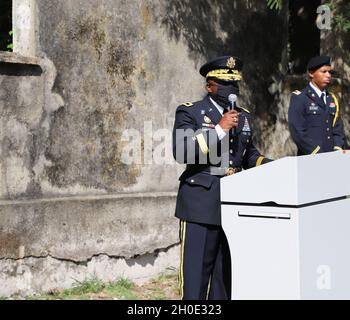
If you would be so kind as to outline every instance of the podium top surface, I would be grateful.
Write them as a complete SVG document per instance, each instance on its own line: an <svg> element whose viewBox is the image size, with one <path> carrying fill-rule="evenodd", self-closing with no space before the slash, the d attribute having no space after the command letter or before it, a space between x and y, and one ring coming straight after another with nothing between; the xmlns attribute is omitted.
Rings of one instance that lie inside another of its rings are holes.
<svg viewBox="0 0 350 320"><path fill-rule="evenodd" d="M350 195L350 151L343 152L338 151L321 154L293 157L286 157L221 179L221 202L227 202L261 204L269 202L273 202L280 205L300 205L337 198Z"/></svg>

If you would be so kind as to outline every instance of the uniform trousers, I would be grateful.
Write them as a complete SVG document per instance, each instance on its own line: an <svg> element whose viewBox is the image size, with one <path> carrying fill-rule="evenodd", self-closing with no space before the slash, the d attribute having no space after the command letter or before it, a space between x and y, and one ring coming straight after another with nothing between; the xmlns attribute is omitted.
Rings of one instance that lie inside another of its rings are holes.
<svg viewBox="0 0 350 320"><path fill-rule="evenodd" d="M181 220L180 225L181 255L180 270L180 295L183 300L226 300L231 298L231 261L229 249L226 237L221 226L196 223Z"/></svg>

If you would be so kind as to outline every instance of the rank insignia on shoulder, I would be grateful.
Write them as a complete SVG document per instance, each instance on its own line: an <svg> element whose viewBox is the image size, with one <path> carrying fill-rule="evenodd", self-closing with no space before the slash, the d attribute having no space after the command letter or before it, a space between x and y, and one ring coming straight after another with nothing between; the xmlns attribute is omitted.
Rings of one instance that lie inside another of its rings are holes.
<svg viewBox="0 0 350 320"><path fill-rule="evenodd" d="M301 93L301 91L297 90L293 91L293 94L298 95L302 94Z"/></svg>
<svg viewBox="0 0 350 320"><path fill-rule="evenodd" d="M193 103L190 102L187 102L180 104L187 107L189 107L193 106Z"/></svg>
<svg viewBox="0 0 350 320"><path fill-rule="evenodd" d="M247 113L249 113L251 112L247 109L240 106L238 107Z"/></svg>

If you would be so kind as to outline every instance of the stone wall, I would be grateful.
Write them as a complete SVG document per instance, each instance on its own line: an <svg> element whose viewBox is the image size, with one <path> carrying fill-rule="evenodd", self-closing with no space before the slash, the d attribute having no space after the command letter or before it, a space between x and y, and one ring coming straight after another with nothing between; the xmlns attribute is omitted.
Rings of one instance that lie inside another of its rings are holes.
<svg viewBox="0 0 350 320"><path fill-rule="evenodd" d="M263 152L271 145L278 145L270 136L276 125L278 112L271 86L279 82L285 59L285 37L270 37L269 30L278 28L283 30L287 27L282 14L276 15L257 1L121 1L103 0L97 7L95 1L84 1L84 6L80 1L66 0L55 3L37 0L36 18L37 40L35 51L41 59L40 65L48 75L45 81L33 90L30 82L26 84L33 96L42 101L27 109L36 115L36 119L28 119L32 141L27 144L25 138L21 140L31 157L30 161L23 162L22 169L24 176L20 184L10 192L2 191L0 197L4 199L27 196L32 197L103 194L126 192L175 191L177 187L177 178L183 167L176 166L172 158L170 136L176 106L182 102L202 99L204 92L204 80L198 73L199 66L208 59L219 54L235 53L245 61L241 103L255 114L256 139ZM138 131L136 163L124 163L123 152L130 146L132 129ZM17 93L31 98L24 88ZM44 91L44 96L35 93ZM10 99L7 103L17 104Z"/></svg>
<svg viewBox="0 0 350 320"><path fill-rule="evenodd" d="M173 217L178 179L183 167L174 163L171 153L171 132L176 106L183 102L200 100L205 93L204 80L197 72L201 64L217 55L236 54L244 60L241 104L250 109L255 117L256 141L262 151L273 157L284 156L287 152L280 142L288 139L286 128L276 95L281 88L283 70L286 60L286 11L278 14L267 9L264 1L206 0L195 1L165 0L150 1L102 0L97 2L92 0L64 0L60 1L26 0L30 6L29 12L36 15L30 33L35 36L34 47L28 47L39 59L34 63L8 61L0 63L0 244L0 268L2 272L0 295L32 293L50 288L71 286L74 281L94 276L109 281L125 275L133 280L152 276L166 267L178 267L178 221ZM125 160L125 154L135 160L132 164ZM271 37L271 30L280 30L278 34Z"/></svg>

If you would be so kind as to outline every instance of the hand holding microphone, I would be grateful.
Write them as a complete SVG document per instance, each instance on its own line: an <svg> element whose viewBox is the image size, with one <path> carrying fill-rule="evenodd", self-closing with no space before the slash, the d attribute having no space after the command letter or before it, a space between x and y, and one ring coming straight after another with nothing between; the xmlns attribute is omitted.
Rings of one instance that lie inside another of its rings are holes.
<svg viewBox="0 0 350 320"><path fill-rule="evenodd" d="M231 104L230 109L230 110L224 114L222 118L219 123L219 124L224 131L227 132L231 129L237 127L238 125L238 118L239 114L237 110L236 109L236 103L237 97L235 94L231 94L227 97Z"/></svg>

